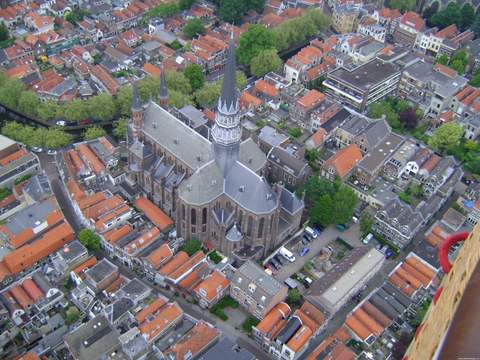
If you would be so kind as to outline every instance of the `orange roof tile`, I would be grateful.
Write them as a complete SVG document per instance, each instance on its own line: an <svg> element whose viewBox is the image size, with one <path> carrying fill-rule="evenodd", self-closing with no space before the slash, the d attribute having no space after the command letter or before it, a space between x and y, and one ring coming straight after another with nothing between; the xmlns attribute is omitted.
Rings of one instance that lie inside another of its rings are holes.
<svg viewBox="0 0 480 360"><path fill-rule="evenodd" d="M169 228L173 225L173 220L166 215L163 211L152 202L146 198L142 197L135 200L135 205L139 210L143 211L148 218L153 223L163 231Z"/></svg>
<svg viewBox="0 0 480 360"><path fill-rule="evenodd" d="M5 263L6 262L2 260L1 262L0 260L0 281L2 281L6 278L12 275L11 271L9 269Z"/></svg>
<svg viewBox="0 0 480 360"><path fill-rule="evenodd" d="M353 313L346 318L345 325L352 331L362 340L366 340L372 333Z"/></svg>
<svg viewBox="0 0 480 360"><path fill-rule="evenodd" d="M311 137L311 139L316 147L320 146L324 141L325 137L327 133L325 129L323 128L319 128Z"/></svg>
<svg viewBox="0 0 480 360"><path fill-rule="evenodd" d="M67 187L73 199L74 200L78 202L80 200L86 197L86 196L85 192L81 189L80 185L72 178L67 183Z"/></svg>
<svg viewBox="0 0 480 360"><path fill-rule="evenodd" d="M405 13L402 17L400 21L401 23L410 27L416 30L417 31L421 31L425 27L425 23L422 17L417 13L410 11Z"/></svg>
<svg viewBox="0 0 480 360"><path fill-rule="evenodd" d="M209 301L211 301L215 299L219 293L223 292L230 284L230 280L228 280L224 274L217 270L215 270L203 280L200 284L196 286L194 290L198 296L205 298Z"/></svg>
<svg viewBox="0 0 480 360"><path fill-rule="evenodd" d="M116 195L106 199L88 208L83 211L84 214L87 219L92 219L95 221L104 214L109 212L117 208L125 202L120 196Z"/></svg>
<svg viewBox="0 0 480 360"><path fill-rule="evenodd" d="M186 276L178 283L178 287L186 290L190 291L196 287L202 280L200 276L203 271L207 268L208 268L208 264L206 263L202 263Z"/></svg>
<svg viewBox="0 0 480 360"><path fill-rule="evenodd" d="M205 258L205 254L201 251L199 251L194 254L185 262L179 266L172 272L168 275L168 277L174 280L178 280L180 278L189 271L195 267L201 262L206 259Z"/></svg>
<svg viewBox="0 0 480 360"><path fill-rule="evenodd" d="M322 312L309 302L305 301L302 305L299 310L301 313L299 317L304 321L308 318L310 321L309 327L315 332L325 323L325 316Z"/></svg>
<svg viewBox="0 0 480 360"><path fill-rule="evenodd" d="M193 328L176 343L165 352L165 355L168 359L172 354L175 359L185 359L189 353L192 359L194 358L203 351L220 336L220 331L203 321L199 321Z"/></svg>
<svg viewBox="0 0 480 360"><path fill-rule="evenodd" d="M298 105L308 109L311 109L317 106L323 102L326 98L325 94L322 93L317 90L313 89L312 89L305 95L301 97L297 100Z"/></svg>
<svg viewBox="0 0 480 360"><path fill-rule="evenodd" d="M160 310L156 313L154 318L150 321L144 321L139 327L140 332L146 339L150 343L159 336L183 316L183 310L175 303L169 303L160 308Z"/></svg>
<svg viewBox="0 0 480 360"><path fill-rule="evenodd" d="M89 257L89 258L79 265L72 270L76 275L79 275L88 269L92 267L97 264L97 258L93 255Z"/></svg>
<svg viewBox="0 0 480 360"><path fill-rule="evenodd" d="M295 352L295 353L300 351L310 339L312 336L312 330L306 326L303 326L299 328L299 329L287 343L286 346Z"/></svg>
<svg viewBox="0 0 480 360"><path fill-rule="evenodd" d="M362 158L362 154L357 144L351 144L346 147L338 151L335 155L331 157L325 162L325 166L333 166L338 174L342 178L348 174L353 168Z"/></svg>
<svg viewBox="0 0 480 360"><path fill-rule="evenodd" d="M150 63L145 63L142 69L144 72L151 76L158 77L160 77L161 73L161 68L158 67Z"/></svg>
<svg viewBox="0 0 480 360"><path fill-rule="evenodd" d="M455 36L458 32L458 30L455 24L452 24L448 26L439 31L435 34L436 37L444 39L445 38L449 39Z"/></svg>
<svg viewBox="0 0 480 360"><path fill-rule="evenodd" d="M156 249L150 254L148 256L146 259L155 269L157 269L162 266L165 262L172 258L173 254L172 250L171 249L168 244L162 244L161 246Z"/></svg>
<svg viewBox="0 0 480 360"><path fill-rule="evenodd" d="M416 289L415 289L406 281L395 273L389 277L389 281L396 287L409 297L410 297L415 293Z"/></svg>
<svg viewBox="0 0 480 360"><path fill-rule="evenodd" d="M453 78L458 75L458 72L455 70L442 64L438 63L434 65L434 70L439 72L451 78Z"/></svg>
<svg viewBox="0 0 480 360"><path fill-rule="evenodd" d="M406 259L406 263L410 265L427 277L431 280L435 279L436 274L434 270L430 268L420 260L418 259L414 256L411 256Z"/></svg>
<svg viewBox="0 0 480 360"><path fill-rule="evenodd" d="M261 79L262 80L258 80L255 84L255 90L271 97L276 97L278 94L278 90L272 85L266 82L265 80Z"/></svg>
<svg viewBox="0 0 480 360"><path fill-rule="evenodd" d="M325 359L326 360L353 360L357 358L357 354L343 343L339 342L341 343L337 343L330 353Z"/></svg>
<svg viewBox="0 0 480 360"><path fill-rule="evenodd" d="M159 237L160 233L160 231L157 227L153 227L148 231L144 233L140 236L131 242L122 249L129 254L134 254L140 250L144 248L150 244Z"/></svg>
<svg viewBox="0 0 480 360"><path fill-rule="evenodd" d="M99 175L105 171L105 167L101 161L88 146L87 144L81 143L76 145L77 148L80 154L88 163L91 168L95 173L97 175Z"/></svg>
<svg viewBox="0 0 480 360"><path fill-rule="evenodd" d="M15 360L40 360L40 357L34 352L29 352L15 358Z"/></svg>
<svg viewBox="0 0 480 360"><path fill-rule="evenodd" d="M13 153L4 157L1 159L0 160L0 165L5 167L6 166L10 163L20 159L28 154L28 153L25 149L21 148Z"/></svg>
<svg viewBox="0 0 480 360"><path fill-rule="evenodd" d="M246 90L244 90L241 95L240 100L241 106L244 108L249 107L251 106L255 108L261 105L262 105L263 101L257 97L251 94Z"/></svg>
<svg viewBox="0 0 480 360"><path fill-rule="evenodd" d="M428 170L426 171L431 172L436 166L441 159L440 155L432 154L428 160L422 165L421 169Z"/></svg>
<svg viewBox="0 0 480 360"><path fill-rule="evenodd" d="M159 273L166 276L173 272L174 271L180 266L186 262L189 258L188 254L187 253L183 251L179 251L175 256L162 267L158 270Z"/></svg>
<svg viewBox="0 0 480 360"><path fill-rule="evenodd" d="M379 324L384 328L388 327L392 322L392 320L387 317L387 316L371 303L367 300L362 304L361 308L372 318Z"/></svg>
<svg viewBox="0 0 480 360"><path fill-rule="evenodd" d="M415 268L407 263L406 262L401 265L401 266L404 270L408 272L413 276L418 279L422 283L423 287L427 288L431 281L428 277L424 275Z"/></svg>
<svg viewBox="0 0 480 360"><path fill-rule="evenodd" d="M280 302L271 309L260 322L256 325L256 329L267 336L271 336L271 333L277 323L282 319L286 319L291 312L291 310L287 303Z"/></svg>
<svg viewBox="0 0 480 360"><path fill-rule="evenodd" d="M25 291L20 285L16 285L11 288L10 287L10 292L17 302L24 310L28 308L32 305L33 305L33 301Z"/></svg>
<svg viewBox="0 0 480 360"><path fill-rule="evenodd" d="M356 309L354 313L357 318L374 334L375 334L377 337L381 335L384 330L384 327L383 327L364 310L360 307L361 308Z"/></svg>
<svg viewBox="0 0 480 360"><path fill-rule="evenodd" d="M124 204L113 211L103 216L101 216L95 224L96 230L102 232L107 229L106 228L106 224L112 220L116 218L118 218L127 213L131 211L131 209L128 205Z"/></svg>
<svg viewBox="0 0 480 360"><path fill-rule="evenodd" d="M27 244L6 255L4 259L5 264L11 273L17 273L30 267L38 261L61 248L64 244L73 240L74 236L73 230L69 224L64 222L59 225L46 232L42 237L29 244Z"/></svg>
<svg viewBox="0 0 480 360"><path fill-rule="evenodd" d="M44 293L42 291L31 278L28 278L23 281L22 286L25 291L28 295L33 301L35 303L39 301L40 299L44 297Z"/></svg>
<svg viewBox="0 0 480 360"><path fill-rule="evenodd" d="M140 323L140 324L144 322L148 316L148 315L152 314L156 312L163 306L167 303L166 299L162 297L160 297L156 299L150 304L135 315L136 320Z"/></svg>
<svg viewBox="0 0 480 360"><path fill-rule="evenodd" d="M121 227L110 230L104 234L103 235L104 239L108 242L110 243L114 243L116 242L127 235L133 231L132 225L126 224L122 226Z"/></svg>
<svg viewBox="0 0 480 360"><path fill-rule="evenodd" d="M107 287L106 287L104 291L111 294L116 292L124 283L125 282L125 278L123 276L119 276Z"/></svg>
<svg viewBox="0 0 480 360"><path fill-rule="evenodd" d="M415 289L419 289L421 286L422 285L420 281L408 272L402 268L400 266L395 272L400 278L404 280Z"/></svg>
<svg viewBox="0 0 480 360"><path fill-rule="evenodd" d="M98 192L83 199L77 202L79 207L82 211L89 207L94 205L106 199L106 196L104 192Z"/></svg>

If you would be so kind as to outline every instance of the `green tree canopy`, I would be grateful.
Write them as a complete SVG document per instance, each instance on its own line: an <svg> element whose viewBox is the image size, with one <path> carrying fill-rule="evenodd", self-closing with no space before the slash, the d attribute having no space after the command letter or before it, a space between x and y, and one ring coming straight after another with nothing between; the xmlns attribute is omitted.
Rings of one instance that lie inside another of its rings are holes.
<svg viewBox="0 0 480 360"><path fill-rule="evenodd" d="M365 236L372 231L372 228L374 221L373 217L370 212L366 211L363 211L361 215L360 222L360 229L362 236Z"/></svg>
<svg viewBox="0 0 480 360"><path fill-rule="evenodd" d="M480 37L480 13L478 14L477 14L473 23L472 24L471 29L474 33L477 38Z"/></svg>
<svg viewBox="0 0 480 360"><path fill-rule="evenodd" d="M37 96L34 92L30 91L25 91L23 92L22 92L18 101L18 110L23 113L29 116L33 116L33 117L37 116L38 108L40 104L40 102Z"/></svg>
<svg viewBox="0 0 480 360"><path fill-rule="evenodd" d="M470 3L466 3L462 6L461 11L461 22L460 27L462 31L464 31L468 29L473 23L475 19L475 10L471 4Z"/></svg>
<svg viewBox="0 0 480 360"><path fill-rule="evenodd" d="M96 251L100 249L101 241L100 237L94 232L92 230L88 229L83 229L79 232L78 237L79 241L89 250L92 251Z"/></svg>
<svg viewBox="0 0 480 360"><path fill-rule="evenodd" d="M240 63L248 66L251 62L254 57L264 50L275 49L275 41L270 32L265 26L261 25L250 25L247 31L240 35L238 48L237 49L237 57Z"/></svg>
<svg viewBox="0 0 480 360"><path fill-rule="evenodd" d="M117 93L115 98L115 102L116 108L118 112L121 116L130 116L131 114L132 98L132 87L130 86L122 86Z"/></svg>
<svg viewBox="0 0 480 360"><path fill-rule="evenodd" d="M442 29L452 24L456 24L460 29L462 25L462 12L459 4L455 2L450 2L446 8L440 11L435 14L430 18L429 22L432 26L436 26Z"/></svg>
<svg viewBox="0 0 480 360"><path fill-rule="evenodd" d="M126 140L127 130L127 126L129 119L127 118L122 118L114 124L114 133L116 137L120 140Z"/></svg>
<svg viewBox="0 0 480 360"><path fill-rule="evenodd" d="M204 75L203 70L201 66L197 64L190 64L186 66L185 71L185 76L189 82L191 87L193 91L197 90L203 86L204 82Z"/></svg>
<svg viewBox="0 0 480 360"><path fill-rule="evenodd" d="M282 65L282 61L278 55L276 49L266 49L268 50L263 50L259 52L256 56L251 59L250 66L250 72L257 77L261 77L269 72L274 71L281 69Z"/></svg>
<svg viewBox="0 0 480 360"><path fill-rule="evenodd" d="M187 240L184 245L180 248L181 251L185 251L189 256L191 256L202 249L202 245L200 241L201 240L193 239L189 239L191 240Z"/></svg>
<svg viewBox="0 0 480 360"><path fill-rule="evenodd" d="M459 124L452 122L444 124L437 129L430 138L428 143L432 147L437 150L441 152L445 152L451 148L459 144L464 132L463 128Z"/></svg>
<svg viewBox="0 0 480 360"><path fill-rule="evenodd" d="M106 135L106 131L102 128L98 126L94 126L87 128L83 136L84 140L93 140L101 137Z"/></svg>
<svg viewBox="0 0 480 360"><path fill-rule="evenodd" d="M407 11L414 10L416 5L416 0L391 0L389 4L391 8L400 10L403 13Z"/></svg>
<svg viewBox="0 0 480 360"><path fill-rule="evenodd" d="M45 140L45 144L44 146L49 149L56 149L67 146L71 143L73 139L71 135L67 133L60 128L50 128L46 133Z"/></svg>
<svg viewBox="0 0 480 360"><path fill-rule="evenodd" d="M180 0L179 2L179 6L180 10L187 10L191 8L195 2L195 0Z"/></svg>
<svg viewBox="0 0 480 360"><path fill-rule="evenodd" d="M198 18L195 18L188 21L183 30L184 34L189 38L192 38L198 35L206 33L205 32L205 28L202 19Z"/></svg>
<svg viewBox="0 0 480 360"><path fill-rule="evenodd" d="M4 22L2 21L0 24L0 42L8 40L10 36L9 33L8 29Z"/></svg>
<svg viewBox="0 0 480 360"><path fill-rule="evenodd" d="M13 109L17 109L19 101L21 94L25 89L25 87L22 82L16 79L5 79L5 80L0 88L0 103L8 107Z"/></svg>
<svg viewBox="0 0 480 360"><path fill-rule="evenodd" d="M288 291L287 302L290 306L299 306L302 298L302 296L300 292L296 287L295 289L291 289Z"/></svg>
<svg viewBox="0 0 480 360"><path fill-rule="evenodd" d="M113 97L105 93L103 93L98 95L91 98L87 103L87 110L90 117L97 120L104 121L111 120L115 117L116 113L116 108L115 103Z"/></svg>

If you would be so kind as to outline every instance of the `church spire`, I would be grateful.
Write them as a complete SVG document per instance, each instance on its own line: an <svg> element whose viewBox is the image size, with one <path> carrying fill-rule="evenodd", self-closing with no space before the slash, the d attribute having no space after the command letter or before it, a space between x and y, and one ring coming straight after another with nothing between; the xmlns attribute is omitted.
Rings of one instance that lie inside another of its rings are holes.
<svg viewBox="0 0 480 360"><path fill-rule="evenodd" d="M242 130L240 125L238 96L236 84L236 72L235 49L234 37L232 32L226 65L225 66L222 90L218 103L217 111L214 125L211 133L213 141L215 159L221 170L225 177L229 170L238 159Z"/></svg>
<svg viewBox="0 0 480 360"><path fill-rule="evenodd" d="M168 105L168 101L169 97L168 95L168 91L165 74L165 69L163 65L163 63L161 67L160 84L160 90L159 95L160 105L165 109Z"/></svg>
<svg viewBox="0 0 480 360"><path fill-rule="evenodd" d="M140 99L137 82L135 80L132 84L132 112L138 111L142 109L141 99Z"/></svg>
<svg viewBox="0 0 480 360"><path fill-rule="evenodd" d="M231 33L228 52L227 53L227 61L225 66L223 84L221 94L218 105L218 110L225 113L231 113L237 110L236 108L238 99L236 83L236 65L235 46L234 35L233 30Z"/></svg>

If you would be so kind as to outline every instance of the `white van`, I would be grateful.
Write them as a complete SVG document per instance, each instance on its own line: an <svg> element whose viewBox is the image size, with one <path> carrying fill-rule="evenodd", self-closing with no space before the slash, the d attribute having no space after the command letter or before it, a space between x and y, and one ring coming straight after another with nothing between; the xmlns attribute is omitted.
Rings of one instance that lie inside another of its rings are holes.
<svg viewBox="0 0 480 360"><path fill-rule="evenodd" d="M369 233L362 241L366 246L373 238L373 234L371 233Z"/></svg>
<svg viewBox="0 0 480 360"><path fill-rule="evenodd" d="M285 248L286 247L281 247L279 251L279 255L280 253L284 258L290 262L294 262L296 259L292 252Z"/></svg>
<svg viewBox="0 0 480 360"><path fill-rule="evenodd" d="M305 229L305 233L309 236L314 239L318 237L318 233L310 227L306 227Z"/></svg>

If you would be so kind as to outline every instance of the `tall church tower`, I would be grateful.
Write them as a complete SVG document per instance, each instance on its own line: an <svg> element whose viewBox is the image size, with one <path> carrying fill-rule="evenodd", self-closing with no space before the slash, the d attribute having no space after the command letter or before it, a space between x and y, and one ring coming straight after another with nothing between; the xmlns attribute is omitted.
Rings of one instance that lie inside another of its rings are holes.
<svg viewBox="0 0 480 360"><path fill-rule="evenodd" d="M165 109L167 109L169 100L168 94L168 90L166 81L165 72L164 66L162 64L161 70L160 81L160 85L159 102L161 107Z"/></svg>
<svg viewBox="0 0 480 360"><path fill-rule="evenodd" d="M143 119L144 113L143 108L139 94L137 82L134 82L132 85L133 88L132 93L132 105L131 109L133 126L132 128L133 132L133 140L138 140L140 132L143 126Z"/></svg>
<svg viewBox="0 0 480 360"><path fill-rule="evenodd" d="M241 130L239 114L239 107L238 94L236 84L236 66L234 37L232 31L228 52L221 95L218 102L215 124L212 130L212 134L215 159L225 177L230 168L239 158L239 152L241 137Z"/></svg>

